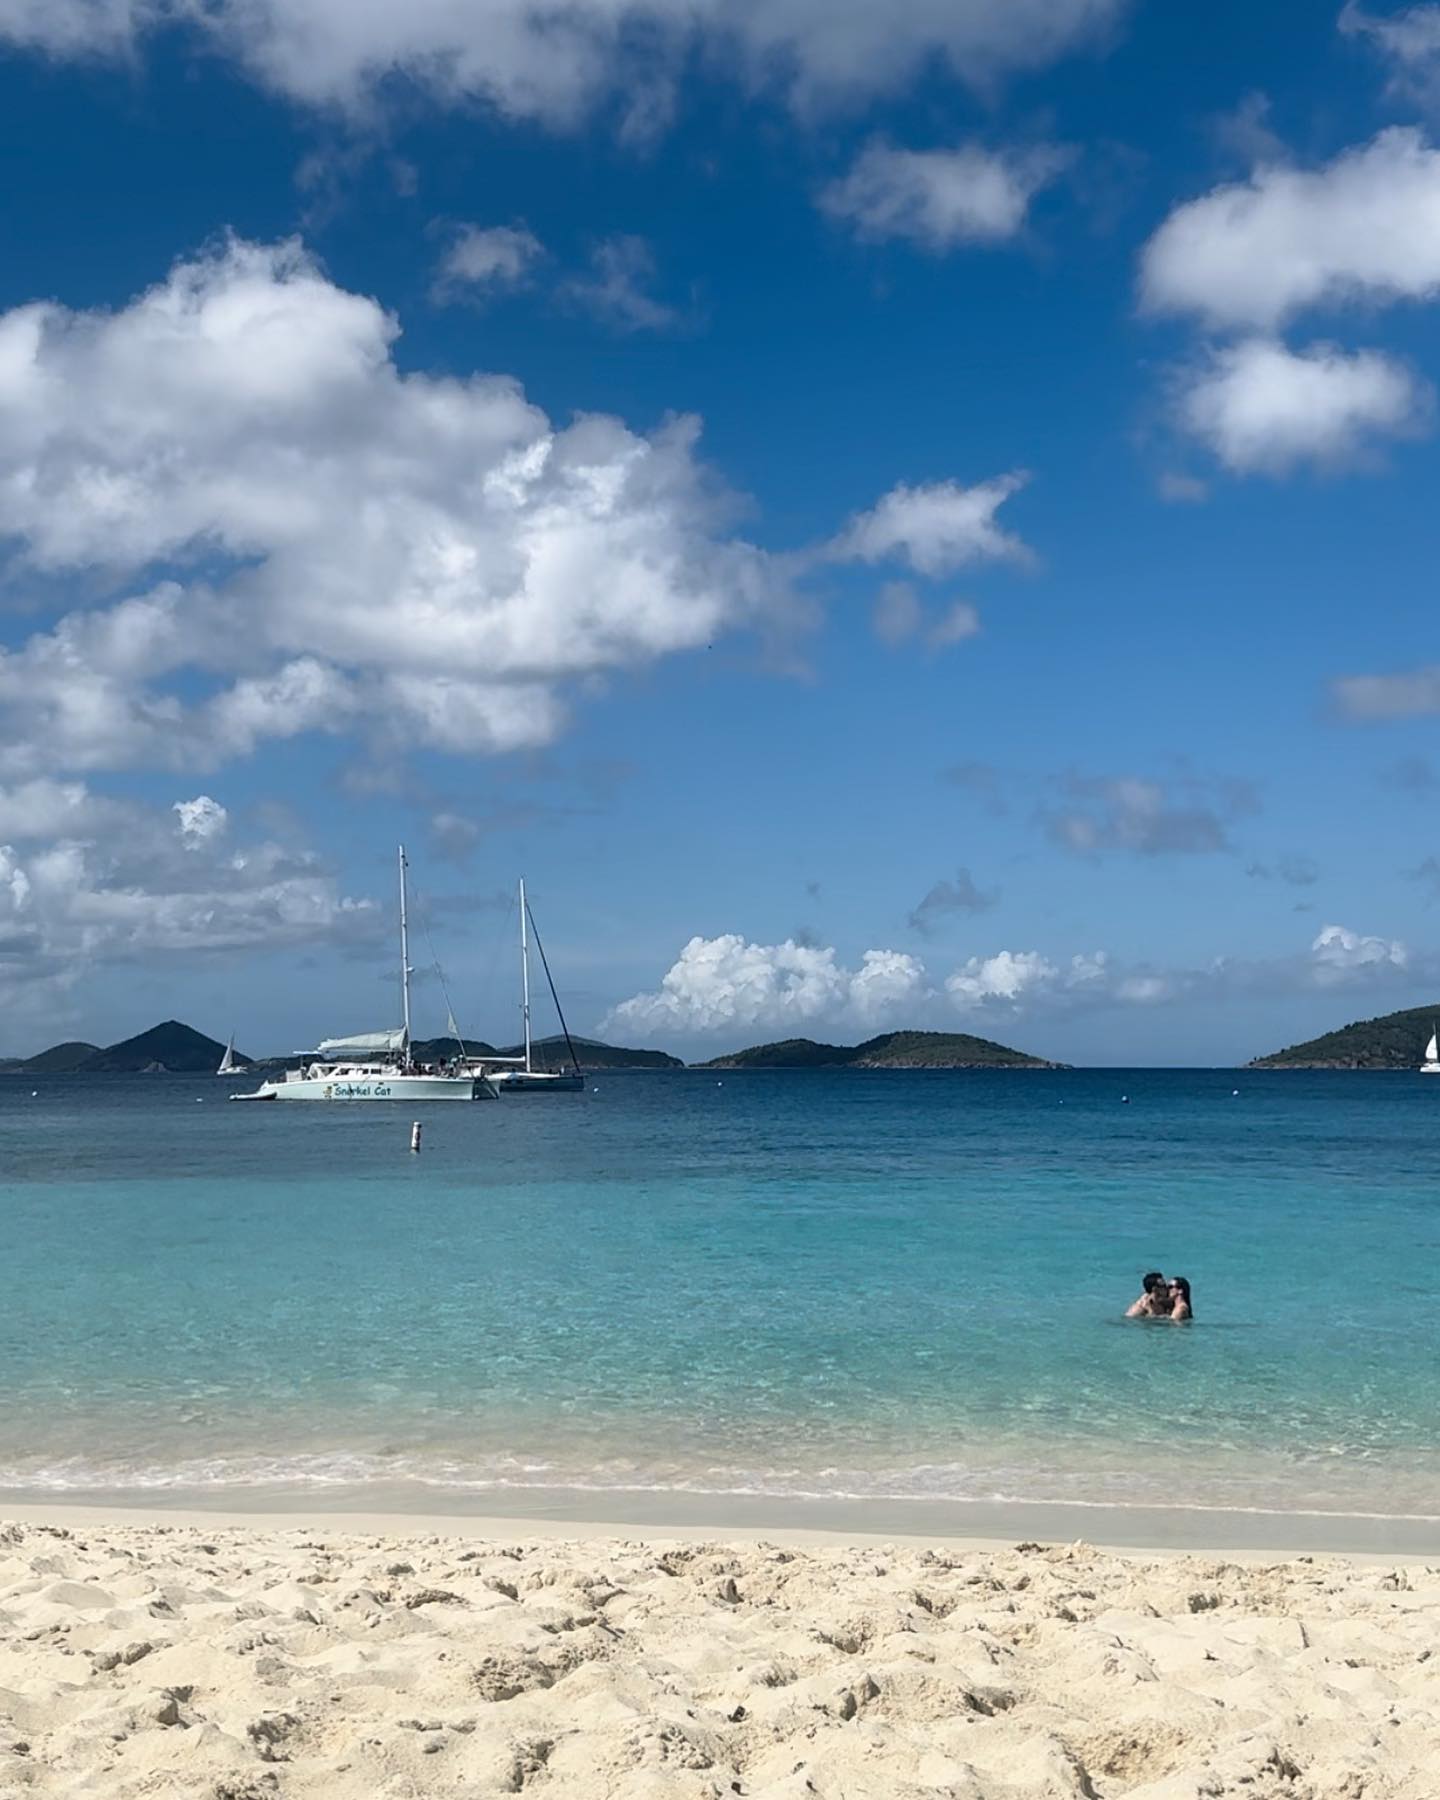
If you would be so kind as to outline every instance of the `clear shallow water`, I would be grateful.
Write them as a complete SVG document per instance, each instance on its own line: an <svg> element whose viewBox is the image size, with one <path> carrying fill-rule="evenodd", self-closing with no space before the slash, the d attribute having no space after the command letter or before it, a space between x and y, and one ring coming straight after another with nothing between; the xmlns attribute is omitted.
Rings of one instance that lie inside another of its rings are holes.
<svg viewBox="0 0 1440 1800"><path fill-rule="evenodd" d="M1440 1087L1417 1076L1080 1071L1049 1074L600 1075L591 1092L428 1111L423 1154L410 1156L406 1108L228 1107L226 1083L165 1078L0 1078L0 1489L38 1499L105 1490L221 1496L408 1488L433 1509L450 1493L513 1492L517 1512L549 1489L1080 1501L1440 1515L1440 1330L1430 1284L1440 1243ZM1190 1330L1120 1320L1146 1267L1190 1276L1198 1320Z"/></svg>

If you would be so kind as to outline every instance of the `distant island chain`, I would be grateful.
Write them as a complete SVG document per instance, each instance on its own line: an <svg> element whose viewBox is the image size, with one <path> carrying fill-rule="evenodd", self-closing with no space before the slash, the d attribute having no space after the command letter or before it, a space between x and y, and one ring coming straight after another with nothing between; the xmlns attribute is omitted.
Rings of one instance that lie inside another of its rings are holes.
<svg viewBox="0 0 1440 1800"><path fill-rule="evenodd" d="M665 1051L624 1047L578 1036L571 1040L586 1070L886 1070L1059 1070L1069 1066L970 1034L915 1030L884 1033L850 1047L796 1037L754 1046L690 1064ZM106 1048L81 1040L62 1041L30 1057L0 1058L0 1074L208 1074L282 1069L300 1060L296 1055L247 1056L179 1021L169 1020ZM1440 1015L1440 1002L1346 1025L1312 1040L1256 1058L1245 1066L1254 1070L1415 1070L1422 1067ZM535 1067L565 1067L570 1053L564 1037L537 1039L532 1046ZM416 1040L412 1048L417 1061L439 1060L455 1052L457 1039ZM513 1056L516 1047L465 1038L464 1055L477 1058Z"/></svg>

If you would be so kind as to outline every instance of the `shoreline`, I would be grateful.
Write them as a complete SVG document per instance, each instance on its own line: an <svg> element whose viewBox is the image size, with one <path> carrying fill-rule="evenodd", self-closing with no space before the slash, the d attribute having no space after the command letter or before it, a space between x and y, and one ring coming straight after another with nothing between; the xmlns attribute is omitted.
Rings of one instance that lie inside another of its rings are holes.
<svg viewBox="0 0 1440 1800"><path fill-rule="evenodd" d="M0 1489L0 1520L71 1528L185 1526L266 1532L322 1529L360 1535L457 1537L496 1540L770 1542L821 1547L891 1544L996 1552L1022 1541L1086 1545L1124 1556L1340 1557L1350 1561L1440 1562L1440 1519L1426 1517L1011 1501L778 1500L771 1497L625 1493L564 1489L465 1495L371 1488L303 1493L279 1490L218 1494L176 1492L166 1497L112 1491L41 1500Z"/></svg>

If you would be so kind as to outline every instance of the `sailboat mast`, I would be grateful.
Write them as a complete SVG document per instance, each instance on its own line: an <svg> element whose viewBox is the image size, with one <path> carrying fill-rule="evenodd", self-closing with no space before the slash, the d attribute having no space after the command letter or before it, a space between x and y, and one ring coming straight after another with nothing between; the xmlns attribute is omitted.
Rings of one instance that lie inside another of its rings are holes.
<svg viewBox="0 0 1440 1800"><path fill-rule="evenodd" d="M411 970L409 961L406 875L407 863L403 844L398 850L399 872L401 973L402 977L402 998L405 1053L408 1058L411 1036L410 981Z"/></svg>
<svg viewBox="0 0 1440 1800"><path fill-rule="evenodd" d="M526 1074L532 1073L532 1047L528 936L527 927L527 906L523 876L519 882L519 899L523 1005L524 1065Z"/></svg>

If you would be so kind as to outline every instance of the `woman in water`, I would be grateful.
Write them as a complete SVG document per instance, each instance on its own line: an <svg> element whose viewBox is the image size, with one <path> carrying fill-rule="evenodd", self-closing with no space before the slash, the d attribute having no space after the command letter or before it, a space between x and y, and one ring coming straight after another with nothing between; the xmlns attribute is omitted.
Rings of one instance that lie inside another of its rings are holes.
<svg viewBox="0 0 1440 1800"><path fill-rule="evenodd" d="M1172 1322L1191 1322L1193 1318L1190 1285L1187 1279L1177 1277L1170 1280L1168 1290L1171 1304L1168 1316Z"/></svg>

